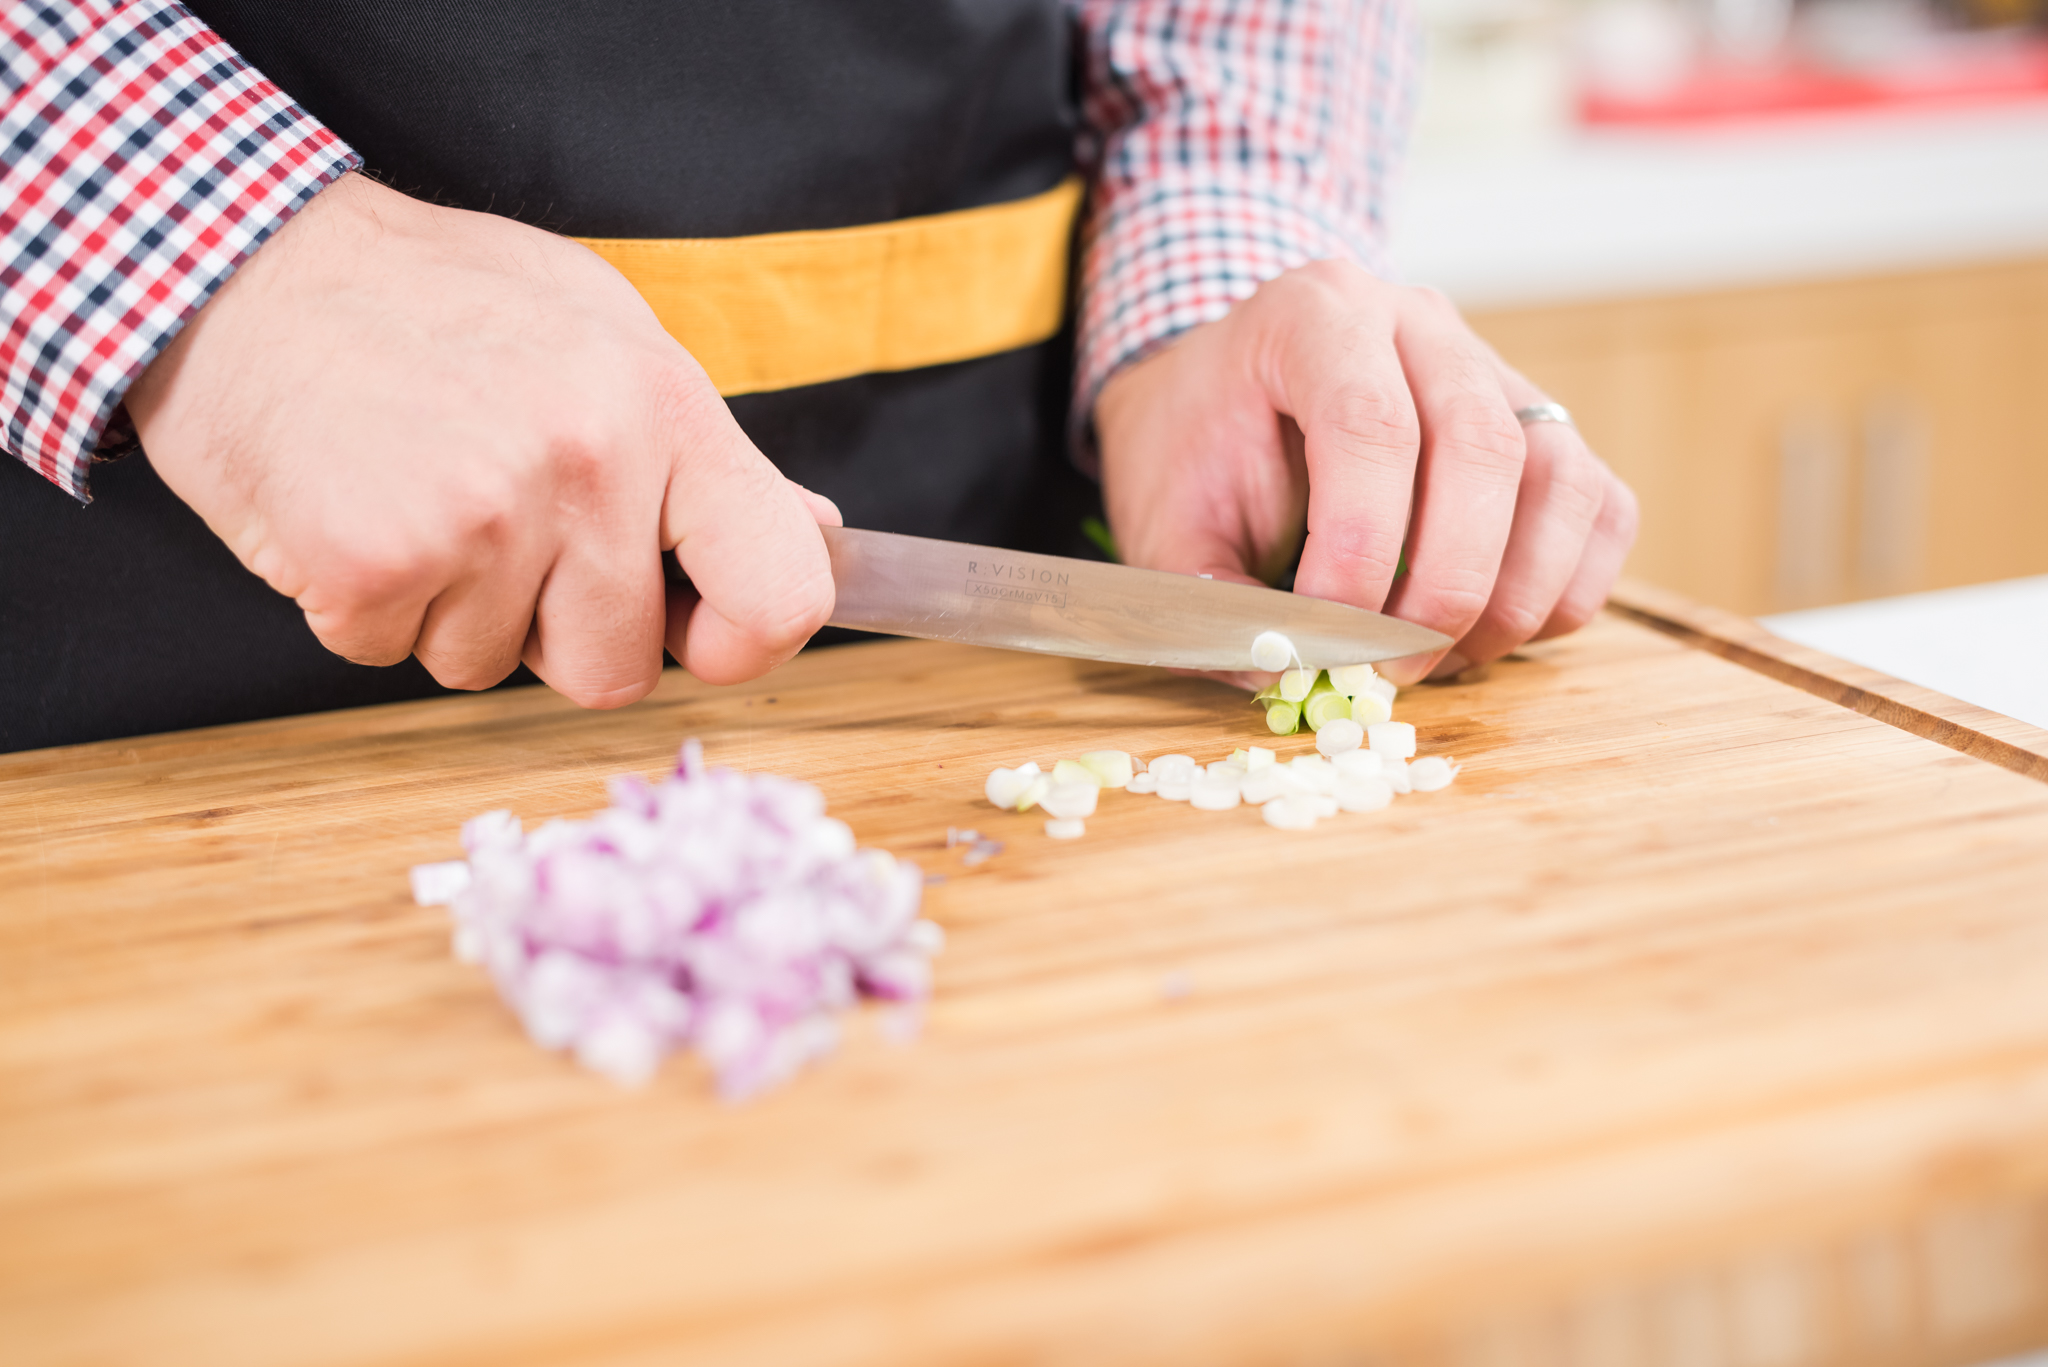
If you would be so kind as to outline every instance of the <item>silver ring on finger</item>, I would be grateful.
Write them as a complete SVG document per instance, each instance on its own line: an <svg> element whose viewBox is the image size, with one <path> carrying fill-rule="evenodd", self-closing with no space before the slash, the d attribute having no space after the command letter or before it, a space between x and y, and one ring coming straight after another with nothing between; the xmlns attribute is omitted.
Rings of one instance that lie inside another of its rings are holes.
<svg viewBox="0 0 2048 1367"><path fill-rule="evenodd" d="M1576 428L1569 410L1564 406L1554 402L1543 402L1514 410L1514 415L1518 422L1525 426L1541 422L1555 422Z"/></svg>

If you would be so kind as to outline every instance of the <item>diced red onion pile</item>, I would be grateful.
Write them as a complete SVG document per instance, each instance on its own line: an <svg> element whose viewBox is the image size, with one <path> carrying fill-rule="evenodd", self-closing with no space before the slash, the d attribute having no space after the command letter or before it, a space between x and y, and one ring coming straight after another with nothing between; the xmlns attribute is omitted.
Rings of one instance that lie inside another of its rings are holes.
<svg viewBox="0 0 2048 1367"><path fill-rule="evenodd" d="M930 957L941 946L940 928L918 917L924 879L916 866L876 849L857 850L849 827L825 815L823 793L808 783L706 766L695 740L686 743L674 775L656 783L625 775L610 781L611 806L587 821L551 820L529 833L509 810L484 813L462 827L468 860L418 866L411 875L419 903L451 907L458 957L485 965L537 1044L571 1051L582 1064L629 1085L646 1081L671 1050L693 1046L715 1070L721 1093L736 1100L778 1083L838 1042L837 1015L864 994L902 1005L899 1023L915 1028L915 1009L930 993Z"/></svg>

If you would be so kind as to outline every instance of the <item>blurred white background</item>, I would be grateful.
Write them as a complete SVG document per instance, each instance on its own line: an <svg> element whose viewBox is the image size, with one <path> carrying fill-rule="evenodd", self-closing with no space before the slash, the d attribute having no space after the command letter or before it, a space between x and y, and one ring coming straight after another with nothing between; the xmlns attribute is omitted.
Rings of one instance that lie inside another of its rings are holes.
<svg viewBox="0 0 2048 1367"><path fill-rule="evenodd" d="M2048 67L2048 0L1421 0L1429 47L1414 153L1393 205L1393 260L1405 279L1444 289L1504 355L1573 409L1589 440L1639 492L1645 521L1630 573L1713 604L1769 618L1783 634L2047 726L2048 719L2048 425ZM1839 605L1898 599L1894 608L1842 609Z"/></svg>

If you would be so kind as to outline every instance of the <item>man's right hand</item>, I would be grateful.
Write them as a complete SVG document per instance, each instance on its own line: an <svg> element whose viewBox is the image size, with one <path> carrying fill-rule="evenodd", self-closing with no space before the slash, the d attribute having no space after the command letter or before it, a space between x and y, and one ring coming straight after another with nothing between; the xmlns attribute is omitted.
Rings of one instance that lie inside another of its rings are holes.
<svg viewBox="0 0 2048 1367"><path fill-rule="evenodd" d="M620 274L579 244L496 216L432 207L352 174L321 193L243 265L134 384L126 400L154 467L250 569L297 602L325 646L356 662L390 665L414 653L443 685L480 689L502 680L522 659L548 684L586 707L622 706L647 694L660 675L663 642L696 677L719 684L754 677L790 657L830 615L835 597L819 523L838 524L834 505L786 480L742 433L707 377ZM660 556L676 549L696 592L666 590Z"/></svg>

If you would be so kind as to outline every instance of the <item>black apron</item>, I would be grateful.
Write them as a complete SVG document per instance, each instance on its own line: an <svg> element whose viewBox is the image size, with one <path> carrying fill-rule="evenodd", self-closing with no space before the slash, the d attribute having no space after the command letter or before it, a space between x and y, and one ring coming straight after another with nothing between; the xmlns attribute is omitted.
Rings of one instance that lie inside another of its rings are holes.
<svg viewBox="0 0 2048 1367"><path fill-rule="evenodd" d="M407 0L188 0L189 7L251 63L363 154L369 173L410 195L582 237L699 238L853 226L1011 202L1051 189L1073 171L1074 114L1068 33L1058 0L615 0L474 0L436 5ZM249 574L137 456L98 466L85 507L10 459L0 471L0 749L15 750L418 697L443 692L414 660L385 670L349 664L319 646L295 605ZM740 426L789 477L836 500L849 525L1085 555L1078 527L1096 497L1063 453L1071 348L1065 336L973 361L731 398Z"/></svg>

